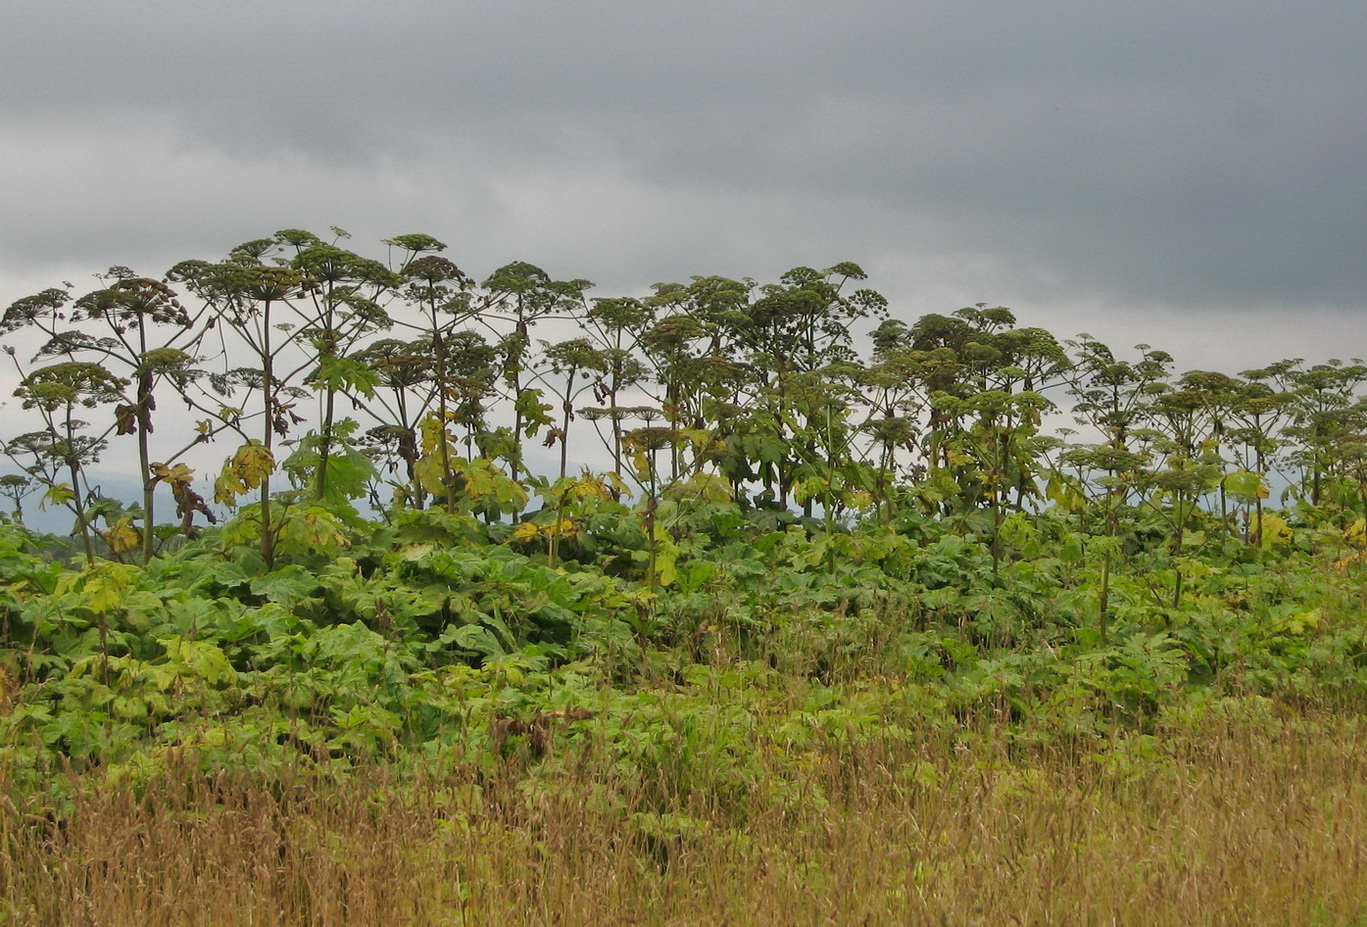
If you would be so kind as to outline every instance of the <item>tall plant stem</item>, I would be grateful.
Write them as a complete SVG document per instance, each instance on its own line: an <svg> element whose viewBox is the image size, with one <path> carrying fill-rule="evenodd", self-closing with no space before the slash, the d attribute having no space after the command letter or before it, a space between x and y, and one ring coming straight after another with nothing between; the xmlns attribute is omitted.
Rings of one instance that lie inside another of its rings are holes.
<svg viewBox="0 0 1367 927"><path fill-rule="evenodd" d="M1108 645L1109 613L1109 598L1110 576L1112 554L1109 548L1104 557L1102 567L1100 598L1099 608L1100 620L1100 641L1103 647Z"/></svg>
<svg viewBox="0 0 1367 927"><path fill-rule="evenodd" d="M272 452L274 436L275 403L274 388L274 358L271 346L271 300L263 300L262 346L261 352L262 364L262 380L264 417L263 432L263 445L268 452ZM261 529L260 552L267 569L273 569L275 544L271 507L271 488L270 473L266 473L261 480L259 495L261 515Z"/></svg>

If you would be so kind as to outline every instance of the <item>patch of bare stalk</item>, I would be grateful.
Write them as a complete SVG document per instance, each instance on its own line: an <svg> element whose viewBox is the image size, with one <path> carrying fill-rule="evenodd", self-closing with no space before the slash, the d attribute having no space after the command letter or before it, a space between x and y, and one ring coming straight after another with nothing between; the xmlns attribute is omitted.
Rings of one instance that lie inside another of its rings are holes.
<svg viewBox="0 0 1367 927"><path fill-rule="evenodd" d="M808 748L796 759L775 743L756 743L759 773L738 791L678 786L680 780L623 778L607 761L604 743L561 743L547 757L513 750L493 768L456 758L420 773L357 769L341 782L301 772L264 781L239 773L205 773L186 756L146 783L79 786L58 806L5 807L0 814L0 923L47 925L437 925L932 924L1339 925L1367 923L1367 730L1357 714L1308 719L1268 711L1144 735L1026 747L990 725L897 740L878 738Z"/></svg>

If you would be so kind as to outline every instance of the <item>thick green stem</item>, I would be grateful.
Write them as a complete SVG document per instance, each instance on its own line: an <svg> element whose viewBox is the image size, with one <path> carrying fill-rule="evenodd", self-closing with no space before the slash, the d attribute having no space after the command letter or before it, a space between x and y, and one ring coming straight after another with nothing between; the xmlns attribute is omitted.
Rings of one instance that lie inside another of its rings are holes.
<svg viewBox="0 0 1367 927"><path fill-rule="evenodd" d="M576 372L571 368L568 377L565 396L562 406L562 419L560 439L560 449L559 478L563 480L566 476L568 463L568 430L571 420L573 407L571 398L574 394L573 389Z"/></svg>
<svg viewBox="0 0 1367 927"><path fill-rule="evenodd" d="M1108 646L1109 599L1110 574L1112 553L1108 548L1103 561L1102 568L1099 613L1100 617L1100 641L1102 646Z"/></svg>
<svg viewBox="0 0 1367 927"><path fill-rule="evenodd" d="M72 504L81 532L84 551L89 565L93 565L95 561L95 556L92 539L79 484L79 463L72 457L67 460L73 493L73 500Z"/></svg>
<svg viewBox="0 0 1367 927"><path fill-rule="evenodd" d="M335 391L329 389L326 393L324 403L324 417L320 427L319 460L316 476L315 495L320 501L325 499L328 491L328 472L332 449L332 439L334 431L335 405Z"/></svg>

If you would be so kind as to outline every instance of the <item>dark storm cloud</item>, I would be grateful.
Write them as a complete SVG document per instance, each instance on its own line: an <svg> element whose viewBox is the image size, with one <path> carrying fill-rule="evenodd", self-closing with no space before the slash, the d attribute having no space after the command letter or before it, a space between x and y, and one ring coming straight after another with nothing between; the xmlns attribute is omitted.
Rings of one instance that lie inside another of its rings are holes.
<svg viewBox="0 0 1367 927"><path fill-rule="evenodd" d="M982 283L1007 300L1021 296L1122 305L1128 301L1191 311L1243 305L1339 307L1353 313L1367 287L1367 158L1363 96L1367 8L1358 3L695 3L664 5L622 2L146 3L12 3L0 13L0 128L22 141L13 167L33 176L0 224L0 262L36 261L58 249L113 264L109 240L227 245L283 225L357 223L382 235L417 227L462 239L478 258L581 261L565 271L625 286L688 272L763 273L768 266L851 258L909 274L991 271ZM911 293L911 282L878 281Z"/></svg>

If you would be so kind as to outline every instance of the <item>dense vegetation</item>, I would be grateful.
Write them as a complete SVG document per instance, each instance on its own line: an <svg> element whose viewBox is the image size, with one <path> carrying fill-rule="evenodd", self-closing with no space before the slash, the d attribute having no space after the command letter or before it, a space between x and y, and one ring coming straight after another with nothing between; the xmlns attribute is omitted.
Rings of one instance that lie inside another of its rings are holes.
<svg viewBox="0 0 1367 927"><path fill-rule="evenodd" d="M874 920L955 908L968 859L997 859L970 835L1011 824L1009 795L1042 802L1042 782L1060 782L1058 813L1138 848L1130 815L1159 815L1148 835L1161 844L1158 787L1223 800L1301 804L1361 838L1365 755L1358 718L1367 688L1367 366L1287 360L1238 374L1172 371L1169 355L1143 345L1129 361L1088 336L1065 342L984 305L900 322L852 264L791 271L773 285L703 276L638 297L587 299L588 284L512 263L477 284L422 234L389 240L389 261L371 260L297 230L239 246L223 262L183 261L158 280L115 267L90 294L51 289L11 305L3 329L37 344L16 391L33 427L5 439L14 516L0 528L0 732L7 917L71 922L73 906L119 895L108 846L133 854L247 819L286 866L262 922L379 922L396 910L367 879L355 845L389 826L456 854L394 860L386 878L446 880L404 909L417 922L500 923L499 905L545 906L518 865L568 893L593 860L615 860L624 905L673 896L712 864L718 875L768 862L770 901L801 882L791 906L752 914L760 920L857 922L848 880L876 881ZM1361 842L1335 865L1331 839L1305 867L1257 884L1286 923L1364 918ZM23 526L23 502L31 492L71 512L81 552L63 558ZM88 484L89 467L120 443L146 482L141 500L125 505ZM901 848L887 817L915 813L919 830L896 874L850 862L851 841ZM1109 867L1125 863L1076 835L1063 842L1042 818L1018 835ZM90 922L192 923L197 919L131 903L86 915ZM231 438L212 493L199 487L185 455ZM1020 908L1022 919L1085 921L1087 893ZM1105 911L1158 924L1154 907L1121 879ZM1200 891L1206 922L1246 922L1237 896ZM180 858L184 891L210 866L264 866L246 849L236 859ZM308 887L325 859L350 909ZM1069 867L1049 855L1031 879L1058 886ZM973 794L984 820L954 817ZM191 409L185 435L166 409ZM1081 431L1046 427L1068 411ZM822 832L830 854L802 852ZM1165 844L1161 869L1185 851Z"/></svg>

